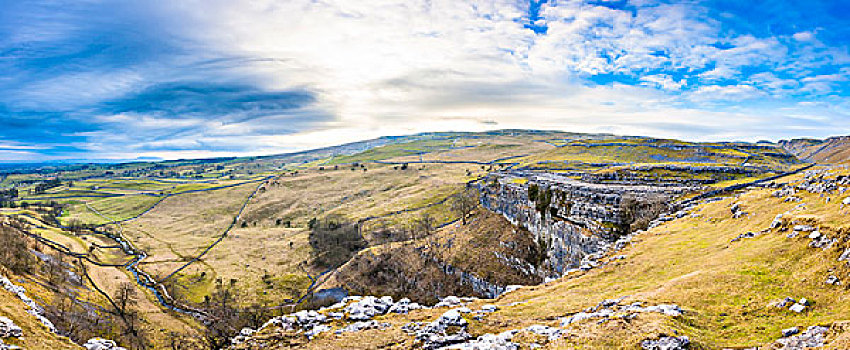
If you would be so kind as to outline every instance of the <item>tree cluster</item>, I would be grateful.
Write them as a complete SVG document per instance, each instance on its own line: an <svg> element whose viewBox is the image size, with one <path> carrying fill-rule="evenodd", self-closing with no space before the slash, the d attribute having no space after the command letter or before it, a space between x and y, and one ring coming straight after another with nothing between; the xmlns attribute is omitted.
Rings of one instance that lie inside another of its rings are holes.
<svg viewBox="0 0 850 350"><path fill-rule="evenodd" d="M318 266L325 268L330 268L338 266L346 262L358 251L368 246L367 243L363 238L360 232L358 224L350 222L338 216L330 216L323 219L314 218L307 224L310 229L309 242L313 250L312 254L314 263Z"/></svg>

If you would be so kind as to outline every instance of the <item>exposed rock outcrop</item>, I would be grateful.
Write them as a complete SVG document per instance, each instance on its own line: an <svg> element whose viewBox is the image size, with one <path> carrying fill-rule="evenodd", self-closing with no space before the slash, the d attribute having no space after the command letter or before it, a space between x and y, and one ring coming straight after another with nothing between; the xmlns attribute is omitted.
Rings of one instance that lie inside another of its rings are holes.
<svg viewBox="0 0 850 350"><path fill-rule="evenodd" d="M106 339L98 338L91 338L82 346L89 350L126 350L126 348L118 346L114 341Z"/></svg>
<svg viewBox="0 0 850 350"><path fill-rule="evenodd" d="M645 340L641 343L641 347L646 350L685 350L689 348L690 342L689 338L686 336L678 337L666 336L662 336L657 339L649 339Z"/></svg>
<svg viewBox="0 0 850 350"><path fill-rule="evenodd" d="M630 213L624 211L622 205L625 198L639 202L651 198L668 199L695 189L694 187L631 185L617 185L589 183L552 173L513 173L493 174L490 178L480 182L481 197L480 201L483 207L502 215L514 224L530 231L546 250L547 258L545 263L549 274L555 277L562 275L567 270L580 267L583 259L590 255L607 251L630 222Z"/></svg>
<svg viewBox="0 0 850 350"><path fill-rule="evenodd" d="M18 326L10 319L4 316L0 316L0 338L19 337L23 336L22 329Z"/></svg>
<svg viewBox="0 0 850 350"><path fill-rule="evenodd" d="M27 312L36 317L43 325L47 327L50 332L56 332L56 329L52 322L44 316L44 309L33 300L26 295L26 289L13 283L7 278L4 276L0 275L0 284L5 289L15 295L28 307Z"/></svg>
<svg viewBox="0 0 850 350"><path fill-rule="evenodd" d="M807 328L804 332L778 340L777 343L782 346L777 349L792 350L821 347L824 346L825 340L825 335L829 329L821 326L812 326Z"/></svg>

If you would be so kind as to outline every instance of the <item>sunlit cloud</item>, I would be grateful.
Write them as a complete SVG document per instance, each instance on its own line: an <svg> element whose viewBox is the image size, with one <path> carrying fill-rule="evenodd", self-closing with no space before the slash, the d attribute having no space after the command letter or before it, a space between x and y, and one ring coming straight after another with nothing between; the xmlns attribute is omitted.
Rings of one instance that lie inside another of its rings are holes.
<svg viewBox="0 0 850 350"><path fill-rule="evenodd" d="M287 152L386 135L446 130L473 131L502 128L532 128L647 135L705 140L752 140L850 133L850 115L847 108L850 23L840 17L842 2L813 2L806 10L778 1L767 7L756 4L675 3L648 1L350 1L266 0L247 3L230 1L68 2L3 3L0 20L0 117L5 125L0 136L24 149L7 147L1 157L84 158L199 157Z"/></svg>

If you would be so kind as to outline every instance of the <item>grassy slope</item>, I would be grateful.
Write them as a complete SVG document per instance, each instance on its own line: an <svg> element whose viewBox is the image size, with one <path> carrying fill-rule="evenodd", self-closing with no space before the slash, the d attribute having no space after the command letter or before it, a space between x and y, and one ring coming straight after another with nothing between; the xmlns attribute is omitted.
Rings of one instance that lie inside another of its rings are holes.
<svg viewBox="0 0 850 350"><path fill-rule="evenodd" d="M33 316L26 312L26 306L15 296L4 289L0 288L0 315L5 316L13 320L16 324L22 328L24 337L20 338L7 338L3 339L4 343L12 345L17 345L27 349L39 349L74 350L83 349L82 347L74 343L66 337L60 336L51 332Z"/></svg>
<svg viewBox="0 0 850 350"><path fill-rule="evenodd" d="M675 329L690 335L706 348L760 345L779 337L781 329L796 325L828 324L834 321L850 319L850 302L844 289L825 285L826 269L838 268L837 258L838 250L822 251L806 247L806 239L787 239L783 233L773 233L732 243L731 239L742 233L766 228L775 215L790 209L797 203L783 203L780 199L771 197L768 190L756 190L742 195L738 200L751 215L744 219L732 219L729 213L730 199L702 206L699 211L701 217L676 220L638 237L639 242L622 251L629 257L624 261L583 275L508 295L502 302L524 301L520 306L507 308L497 314L500 319L527 322L535 322L577 311L606 298L629 296L628 300L677 303L691 312L681 319L665 322L664 328ZM834 202L826 206L816 195L804 195L804 202L810 203L809 209L793 213L795 217L814 217L831 224L831 230L846 230L850 225L844 209ZM805 297L815 301L812 311L800 315L770 307L771 301L786 297ZM579 342L565 341L559 347L570 348L582 342L603 345L605 340L592 336L584 338L579 331ZM633 338L628 327L622 332L607 335L623 340Z"/></svg>
<svg viewBox="0 0 850 350"><path fill-rule="evenodd" d="M770 195L771 189L757 189L718 202L700 205L695 211L700 216L677 219L636 237L634 243L617 254L628 255L625 259L585 273L566 277L544 285L524 288L495 300L483 300L472 305L473 309L480 304L495 303L502 308L482 322L472 321L471 331L475 334L515 329L534 324L558 325L557 319L594 305L606 298L627 297L624 302L675 303L688 310L683 317L671 318L655 314L641 314L633 321L610 321L603 324L587 321L570 326L566 338L547 344L547 348L582 349L609 348L637 349L642 339L676 332L690 336L698 349L757 346L771 343L782 335L779 330L793 326L828 325L835 323L837 329L847 328L844 320L850 320L850 300L846 287L825 285L823 281L830 274L846 277L850 268L836 260L846 243L842 242L827 250L809 248L807 238L786 239L787 232L773 231L758 237L729 243L731 239L742 233L766 229L776 214L792 210L789 220L819 224L821 231L831 235L846 236L850 228L849 209L840 207L836 200L827 203L816 194L800 194L807 209L791 210L799 203L787 203ZM394 344L403 349L410 342L399 330L393 329L341 335L324 335L302 346L313 349L372 348ZM814 302L807 312L799 314L770 306L772 302L787 296L795 298L805 297ZM404 316L393 315L381 319L399 325L415 320L431 320L443 311L427 309ZM830 333L831 348L846 348L848 335ZM733 220L728 206L737 201L750 216ZM282 342L276 348L288 348Z"/></svg>
<svg viewBox="0 0 850 350"><path fill-rule="evenodd" d="M287 165L287 169L300 171L297 175L281 178L281 188L271 187L252 202L244 213L249 227L237 229L204 259L181 275L181 282L190 287L189 293L196 301L207 291L214 277L237 278L250 294L271 299L285 297L280 291L291 285L303 285L304 276L299 264L309 259L305 222L312 217L334 212L354 219L389 214L396 210L414 208L433 203L461 188L464 183L491 168L472 164L443 164L411 165L408 171L393 170L391 166L367 164L368 171L352 171L343 166L338 170L318 171L317 166L330 167L325 159L299 165ZM574 160L580 162L656 162L689 159L652 147L608 148L566 147L557 149L550 143L565 144L562 140L577 136L563 133L461 137L456 141L428 140L390 146L344 158L333 158L332 163L380 160L401 162L418 160L420 156L410 156L411 151L429 152L422 156L423 160L490 161L508 156L528 155L523 164L553 161ZM156 271L171 270L203 244L208 244L226 225L235 213L235 204L246 197L249 191L240 188L172 197L134 223L128 225L135 243L143 245L157 264L145 266ZM194 183L180 184L170 181L141 178L107 179L76 181L73 189L57 188L51 194L67 193L71 190L90 190L93 185L107 187L96 191L132 194L142 191L160 191L174 188L178 191L208 187L215 184ZM119 218L138 212L143 206L137 201L125 200L143 196L135 195L113 199L85 198L95 207ZM446 205L424 209L444 223L454 219ZM257 173L269 168L256 168L249 162L229 164L226 169ZM389 225L401 225L413 214L391 215L382 221ZM735 164L743 160L741 151L717 150ZM275 283L270 289L258 280L265 272L275 276ZM274 225L275 218L291 219L295 228L289 229ZM93 220L102 220L79 204L77 212ZM645 142L641 140L605 137L606 142ZM203 175L223 175L225 171L209 171ZM185 166L176 170L190 172L197 167ZM198 279L202 270L208 272L206 279ZM218 184L229 183L219 179ZM243 180L250 175L240 175Z"/></svg>
<svg viewBox="0 0 850 350"><path fill-rule="evenodd" d="M497 257L496 253L534 264L538 263L540 255L531 233L525 230L518 230L502 217L485 210L478 210L470 217L467 225L462 225L458 222L444 227L431 237L412 241L385 244L364 250L332 274L320 288L344 287L354 294L371 295L393 295L397 297L408 297L416 301L435 303L440 296L451 295L475 295L469 287L445 282L457 280L455 276L448 276L432 261L427 260L417 252L421 250L439 261L498 285L536 284L541 282L541 278L523 274ZM499 244L502 242L511 242L512 246Z"/></svg>
<svg viewBox="0 0 850 350"><path fill-rule="evenodd" d="M150 339L157 348L164 348L169 340L169 332L178 331L188 334L197 334L198 324L190 318L163 310L151 293L139 293L138 307L145 322L144 328L150 336ZM56 228L49 229L32 229L31 232L61 244L74 253L91 253L91 258L104 263L125 264L131 259L116 248L97 248L90 250L92 245L111 246L117 243L101 236L87 235L78 235ZM115 295L121 283L136 283L131 275L122 267L102 267L86 262L87 270L96 285L110 295ZM16 283L26 288L29 296L43 305L54 300L55 291L44 287L47 279L39 269L35 269L35 273L25 278L18 276L14 278L4 271L0 271ZM71 287L78 293L75 298L89 302L110 310L111 306L106 299L93 288L87 280L84 287ZM32 211L21 212L29 216L18 217L26 222L45 224L39 220L38 214ZM42 250L46 253L55 252L42 244ZM50 347L32 346L27 349L50 349ZM0 305L4 304L5 298L0 295ZM66 257L66 263L74 260ZM31 340L37 343L38 339ZM53 338L47 337L47 341Z"/></svg>
<svg viewBox="0 0 850 350"><path fill-rule="evenodd" d="M155 208L138 219L123 224L125 235L149 255L144 263L145 269L150 272L160 274L168 273L204 249L220 236L233 219L243 202L257 185L252 183L240 186L208 192L193 193L167 198Z"/></svg>

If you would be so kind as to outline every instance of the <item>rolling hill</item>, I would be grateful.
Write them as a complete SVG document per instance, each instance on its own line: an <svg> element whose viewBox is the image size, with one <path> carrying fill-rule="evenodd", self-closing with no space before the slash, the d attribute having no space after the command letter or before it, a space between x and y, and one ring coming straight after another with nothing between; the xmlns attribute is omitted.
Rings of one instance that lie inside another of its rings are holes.
<svg viewBox="0 0 850 350"><path fill-rule="evenodd" d="M828 325L830 345L841 339L839 322L846 319L842 288L822 281L846 278L843 265L836 263L848 225L842 196L847 187L845 168L807 163L840 160L845 139L787 141L782 143L694 142L655 138L529 130L503 130L477 133L431 133L383 138L305 152L273 156L111 164L84 164L5 170L2 176L4 225L26 240L29 256L37 248L70 261L56 270L20 272L13 278L46 282L56 272L89 278L44 289L38 301L52 318L65 317L55 300L85 297L81 310L94 320L117 317L117 326L90 332L59 323L58 331L80 344L97 335L131 348L221 348L246 329L237 348L430 347L424 337L447 337L444 345L484 348L469 342L477 337L530 327L502 345L524 348L534 343L552 348L640 347L642 341L688 336L693 349L772 344L782 327ZM339 302L344 295L378 295L430 306L438 302L451 306L359 318L325 308L319 317L307 311ZM450 295L464 297L471 311L492 303L496 310L460 314L448 334L416 333L441 314L459 306ZM810 225L834 241L827 249L810 250L802 239L783 239L796 225ZM803 314L788 314L764 306L784 296L813 300ZM583 309L595 321L560 324ZM683 312L657 312L657 305L676 305ZM777 214L783 214L781 225L765 231ZM653 311L628 311L635 301ZM308 318L289 324L292 311ZM115 300L133 300L122 309ZM615 305L602 301L622 297Z"/></svg>

